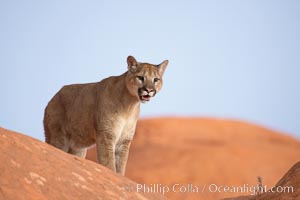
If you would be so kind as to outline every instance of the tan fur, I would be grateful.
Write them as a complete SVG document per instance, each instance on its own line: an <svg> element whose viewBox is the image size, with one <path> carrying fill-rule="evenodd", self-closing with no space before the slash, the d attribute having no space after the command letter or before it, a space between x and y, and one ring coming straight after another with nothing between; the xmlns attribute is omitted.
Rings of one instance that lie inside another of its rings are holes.
<svg viewBox="0 0 300 200"><path fill-rule="evenodd" d="M158 65L137 62L133 56L127 57L128 71L121 75L107 78L97 83L79 84L64 86L51 100L48 104L45 110L44 123L46 142L64 151L81 157L85 157L87 148L96 143L98 159L98 162L116 172L124 175L128 156L129 148L135 132L136 125L140 110L140 102L148 101L152 97L162 88L162 76L169 61L165 61Z"/></svg>

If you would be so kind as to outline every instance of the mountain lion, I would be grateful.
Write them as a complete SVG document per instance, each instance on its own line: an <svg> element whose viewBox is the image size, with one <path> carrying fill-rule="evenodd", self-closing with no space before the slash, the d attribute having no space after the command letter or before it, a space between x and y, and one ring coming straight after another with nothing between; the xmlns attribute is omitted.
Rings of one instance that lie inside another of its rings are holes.
<svg viewBox="0 0 300 200"><path fill-rule="evenodd" d="M133 138L140 110L140 102L146 102L156 95L162 87L162 76L168 64L167 59L158 65L137 62L133 56L128 56L127 61L128 67L128 71L119 76L110 77L96 83L76 84L64 86L49 102L45 110L44 117L44 125L46 142L64 151L84 158L86 154L87 148L96 143L98 162L117 173L124 175L130 145Z"/></svg>

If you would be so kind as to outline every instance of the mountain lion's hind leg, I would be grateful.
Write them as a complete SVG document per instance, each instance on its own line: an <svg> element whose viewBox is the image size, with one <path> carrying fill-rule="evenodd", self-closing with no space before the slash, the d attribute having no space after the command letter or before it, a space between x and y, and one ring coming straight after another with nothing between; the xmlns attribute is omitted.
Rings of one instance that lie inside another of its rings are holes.
<svg viewBox="0 0 300 200"><path fill-rule="evenodd" d="M56 132L56 133L51 135L51 137L48 141L46 140L47 143L65 152L68 152L69 147L69 143L68 139L64 136L62 132L60 133L61 132Z"/></svg>
<svg viewBox="0 0 300 200"><path fill-rule="evenodd" d="M69 153L76 156L83 158L85 158L86 157L87 149L88 148L76 149L70 147L68 151L68 153Z"/></svg>

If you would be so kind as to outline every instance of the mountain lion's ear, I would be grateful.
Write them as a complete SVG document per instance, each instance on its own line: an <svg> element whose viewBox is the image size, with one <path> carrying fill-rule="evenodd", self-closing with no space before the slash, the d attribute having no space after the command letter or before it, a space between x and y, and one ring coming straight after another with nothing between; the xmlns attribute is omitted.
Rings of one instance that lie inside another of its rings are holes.
<svg viewBox="0 0 300 200"><path fill-rule="evenodd" d="M136 59L132 56L128 56L127 58L128 70L131 72L136 72L137 68L137 63Z"/></svg>
<svg viewBox="0 0 300 200"><path fill-rule="evenodd" d="M160 75L162 76L167 66L169 61L167 60L164 61L160 64L158 66Z"/></svg>

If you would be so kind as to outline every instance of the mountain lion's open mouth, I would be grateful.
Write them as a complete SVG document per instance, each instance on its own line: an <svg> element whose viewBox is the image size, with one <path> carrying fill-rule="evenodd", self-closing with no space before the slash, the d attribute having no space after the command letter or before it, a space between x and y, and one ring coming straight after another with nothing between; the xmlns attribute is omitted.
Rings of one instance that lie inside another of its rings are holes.
<svg viewBox="0 0 300 200"><path fill-rule="evenodd" d="M150 101L151 98L155 96L156 92L156 91L157 90L153 89L139 88L138 90L138 94L140 101L144 103Z"/></svg>
<svg viewBox="0 0 300 200"><path fill-rule="evenodd" d="M140 97L140 100L145 101L149 101L151 97L151 96L147 94L148 95L142 95L138 96Z"/></svg>

